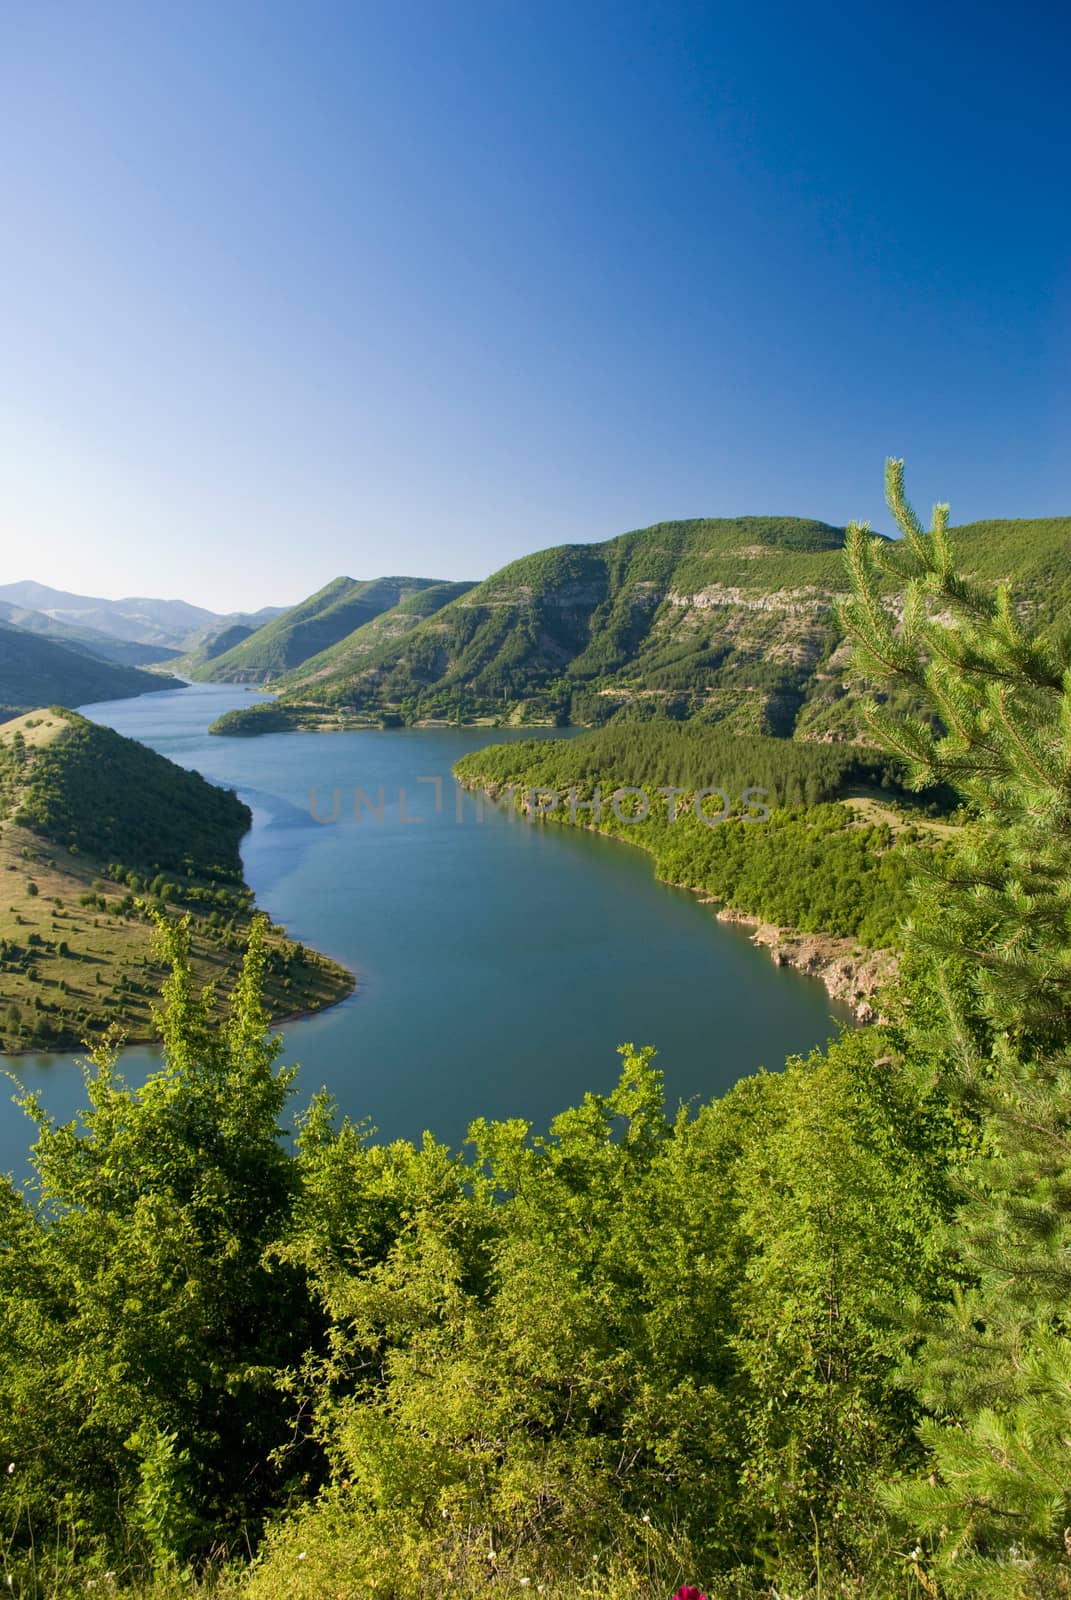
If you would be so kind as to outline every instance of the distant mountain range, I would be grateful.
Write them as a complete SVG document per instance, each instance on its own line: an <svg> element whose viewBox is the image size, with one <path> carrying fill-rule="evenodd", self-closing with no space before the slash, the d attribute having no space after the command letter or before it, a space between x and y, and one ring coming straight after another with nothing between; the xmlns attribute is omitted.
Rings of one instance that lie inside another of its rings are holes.
<svg viewBox="0 0 1071 1600"><path fill-rule="evenodd" d="M38 624L30 624L6 613L9 607L59 625L67 639L78 638L95 648L94 635L162 649L152 659L161 660L196 647L206 638L235 623L256 628L279 614L283 608L267 607L253 613L219 614L184 601L139 597L112 600L76 594L29 580L0 585L0 619L39 632L47 631ZM127 660L129 665L144 664Z"/></svg>
<svg viewBox="0 0 1071 1600"><path fill-rule="evenodd" d="M280 693L272 706L228 714L218 731L252 732L369 715L408 721L441 718L594 723L657 716L700 718L742 732L817 739L853 737L855 730L846 658L834 613L835 597L846 588L843 529L800 518L750 517L663 523L598 544L559 546L516 561L477 585L394 579L363 586L342 577L201 668L198 677L268 683ZM1010 581L1023 613L1039 624L1071 616L1071 518L976 523L952 530L962 567L983 581ZM357 590L387 601L403 581L411 590L347 633ZM321 628L334 636L324 648Z"/></svg>
<svg viewBox="0 0 1071 1600"><path fill-rule="evenodd" d="M59 621L45 613L28 609L7 601L0 601L0 621L16 628L43 636L100 658L131 666L141 666L169 660L179 655L178 650L160 645L145 644L117 637L95 628Z"/></svg>

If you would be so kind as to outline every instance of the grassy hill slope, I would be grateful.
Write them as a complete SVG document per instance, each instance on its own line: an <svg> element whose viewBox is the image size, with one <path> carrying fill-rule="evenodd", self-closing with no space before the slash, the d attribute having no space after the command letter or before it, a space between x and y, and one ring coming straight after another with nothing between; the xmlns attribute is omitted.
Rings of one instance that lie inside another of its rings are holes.
<svg viewBox="0 0 1071 1600"><path fill-rule="evenodd" d="M166 972L155 956L151 908L166 916L190 915L193 964L200 978L226 987L236 974L254 910L253 896L244 882L239 846L252 818L234 792L224 791L140 745L71 712L55 708L28 714L0 727L0 965L4 1004L0 1011L0 1049L76 1047L117 1023L132 1039L152 1037L151 1008ZM271 930L269 1000L274 1016L318 1008L350 993L353 978L336 964L286 939L283 929Z"/></svg>
<svg viewBox="0 0 1071 1600"><path fill-rule="evenodd" d="M247 623L233 623L207 636L172 662L167 663L172 669L186 677L196 679L203 670L220 656L236 647L252 636L258 628Z"/></svg>
<svg viewBox="0 0 1071 1600"><path fill-rule="evenodd" d="M324 651L412 595L437 586L437 580L391 576L363 582L343 576L256 630L253 634L195 669L194 676L202 681L263 683L273 681Z"/></svg>
<svg viewBox="0 0 1071 1600"><path fill-rule="evenodd" d="M181 686L177 678L105 661L81 649L45 636L0 624L0 717L10 717L22 711L50 703L78 704L129 697Z"/></svg>
<svg viewBox="0 0 1071 1600"><path fill-rule="evenodd" d="M445 582L431 585L407 596L398 603L306 661L279 680L279 689L309 690L315 693L315 686L324 681L344 679L395 646L397 642L423 621L475 587L471 582Z"/></svg>
<svg viewBox="0 0 1071 1600"><path fill-rule="evenodd" d="M315 726L317 715L349 707L356 715L390 712L409 720L438 717L600 723L616 718L698 717L742 732L818 738L851 736L853 726L844 677L846 662L833 612L835 596L844 590L843 530L813 520L753 517L658 524L600 544L557 547L514 562L404 632L371 642L369 650L319 659L315 674L294 673L282 681L277 718ZM1043 624L1071 608L1071 518L972 524L953 533L965 568L988 580L1009 579L1027 611ZM244 712L228 718L226 731L237 731Z"/></svg>

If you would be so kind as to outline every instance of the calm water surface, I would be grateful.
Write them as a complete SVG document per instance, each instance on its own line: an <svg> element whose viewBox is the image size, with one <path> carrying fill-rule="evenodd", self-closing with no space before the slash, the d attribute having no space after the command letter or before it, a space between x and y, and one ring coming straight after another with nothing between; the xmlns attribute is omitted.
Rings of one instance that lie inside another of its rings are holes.
<svg viewBox="0 0 1071 1600"><path fill-rule="evenodd" d="M419 1138L425 1128L456 1144L474 1117L523 1117L541 1126L588 1091L608 1091L617 1079L618 1043L656 1044L670 1103L716 1094L759 1065L771 1067L827 1038L847 1016L817 982L776 966L737 929L723 927L691 894L657 884L645 853L585 832L533 826L487 809L479 824L469 795L459 820L451 765L462 753L503 737L531 737L483 729L371 731L329 735L276 734L246 740L209 737L206 728L221 712L250 702L250 692L231 686L200 686L82 708L89 715L239 793L255 814L243 851L246 874L260 904L295 937L335 957L359 974L359 993L328 1012L284 1026L285 1061L300 1063L295 1106L325 1085L352 1118L369 1118L384 1138ZM81 1078L72 1056L34 1056L6 1063L54 1114L73 1115L83 1101ZM28 1141L23 1114L0 1098L0 1169L21 1169ZM145 1048L124 1052L123 1071L132 1082L142 1079L158 1058ZM375 804L384 791L383 820L353 807L357 787ZM419 778L442 779L442 810L435 811L436 786Z"/></svg>

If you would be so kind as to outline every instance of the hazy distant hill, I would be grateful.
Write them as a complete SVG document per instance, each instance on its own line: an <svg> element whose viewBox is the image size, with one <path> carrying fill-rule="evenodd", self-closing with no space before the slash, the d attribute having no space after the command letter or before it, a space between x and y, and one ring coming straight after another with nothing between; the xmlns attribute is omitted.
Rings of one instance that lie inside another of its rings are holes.
<svg viewBox="0 0 1071 1600"><path fill-rule="evenodd" d="M134 597L112 600L77 594L29 580L0 585L0 601L44 615L59 623L95 630L113 638L164 648L155 659L163 659L169 652L187 650L197 645L207 632L216 632L229 623L244 622L256 627L278 614L281 608L267 607L253 614L219 614L181 600Z"/></svg>
<svg viewBox="0 0 1071 1600"><path fill-rule="evenodd" d="M264 683L274 680L327 649L408 598L441 585L439 580L407 577L385 577L362 582L342 575L296 606L269 621L248 638L199 667L193 675L205 681Z"/></svg>
<svg viewBox="0 0 1071 1600"><path fill-rule="evenodd" d="M0 717L8 717L37 706L53 704L76 705L97 701L130 697L181 685L176 678L104 661L83 649L0 623Z"/></svg>
<svg viewBox="0 0 1071 1600"><path fill-rule="evenodd" d="M166 661L178 657L179 652L172 648L121 639L94 628L60 621L43 613L9 602L0 602L0 621L25 631L45 636L103 659L129 666L139 666Z"/></svg>
<svg viewBox="0 0 1071 1600"><path fill-rule="evenodd" d="M352 651L327 652L281 681L278 713L301 721L309 706L421 717L485 717L601 723L616 717L697 716L746 732L817 738L851 735L843 651L833 613L834 597L845 588L843 530L814 520L750 517L662 523L598 544L555 547L514 562L417 623ZM1025 614L1040 623L1071 612L1071 518L977 523L953 531L964 569L986 580L1010 579ZM228 718L230 732L247 713Z"/></svg>

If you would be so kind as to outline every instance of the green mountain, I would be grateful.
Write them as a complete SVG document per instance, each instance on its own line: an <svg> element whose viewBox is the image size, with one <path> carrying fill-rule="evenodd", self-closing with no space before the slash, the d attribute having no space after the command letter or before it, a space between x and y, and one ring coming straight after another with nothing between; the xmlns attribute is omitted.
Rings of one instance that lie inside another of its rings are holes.
<svg viewBox="0 0 1071 1600"><path fill-rule="evenodd" d="M0 976L7 1010L0 1024L0 1050L35 1046L75 1047L117 1023L132 1037L152 1037L151 1005L159 996L165 968L155 956L153 910L164 918L190 918L191 959L202 980L227 983L236 976L255 909L251 892L244 881L239 847L252 816L240 799L145 747L75 713L37 710L0 726L0 860L5 892L0 914ZM349 994L353 978L334 963L286 939L280 927L268 932L269 1005L275 1016L316 1008Z"/></svg>
<svg viewBox="0 0 1071 1600"><path fill-rule="evenodd" d="M311 657L279 680L278 687L313 692L320 682L334 680L356 672L365 664L376 659L382 651L390 648L419 624L474 588L471 582L445 582L435 584L408 595L396 605L378 615L326 649Z"/></svg>
<svg viewBox="0 0 1071 1600"><path fill-rule="evenodd" d="M0 717L10 717L37 706L54 703L72 705L134 696L182 686L179 679L109 662L88 653L82 647L0 624Z"/></svg>
<svg viewBox="0 0 1071 1600"><path fill-rule="evenodd" d="M664 523L598 544L555 547L515 562L405 630L361 637L360 648L328 652L282 679L273 717L234 713L220 732L314 723L322 714L395 715L407 720L438 717L588 723L661 716L723 722L735 731L816 738L852 736L853 726L844 676L847 660L833 612L834 598L845 589L844 530L811 519L751 517ZM1071 611L1071 517L1032 521L976 523L953 532L966 571L985 580L1010 579L1026 613L1041 624Z"/></svg>
<svg viewBox="0 0 1071 1600"><path fill-rule="evenodd" d="M229 624L215 632L211 632L172 662L168 663L172 669L186 677L196 679L208 665L252 636L257 630L256 626L241 622Z"/></svg>
<svg viewBox="0 0 1071 1600"><path fill-rule="evenodd" d="M342 575L296 606L267 622L251 635L197 666L191 675L202 681L254 683L272 682L335 645L376 618L423 591L441 587L437 580L391 576L362 582Z"/></svg>

